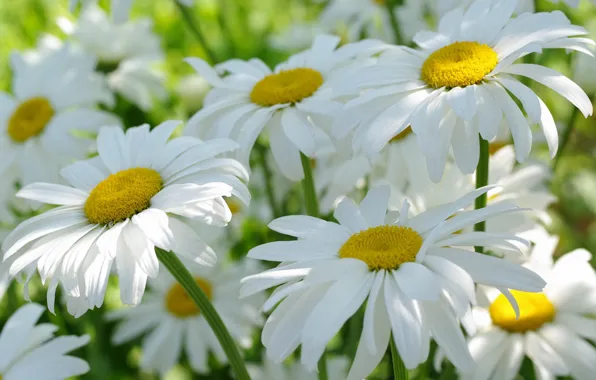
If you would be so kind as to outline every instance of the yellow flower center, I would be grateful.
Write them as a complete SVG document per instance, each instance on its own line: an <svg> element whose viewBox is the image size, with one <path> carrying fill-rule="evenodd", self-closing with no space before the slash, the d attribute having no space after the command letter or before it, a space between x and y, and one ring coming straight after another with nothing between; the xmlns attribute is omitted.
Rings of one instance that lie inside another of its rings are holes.
<svg viewBox="0 0 596 380"><path fill-rule="evenodd" d="M489 307L489 313L494 324L507 331L520 333L532 330L537 330L544 324L553 320L556 313L555 307L553 305L543 293L534 293L512 290L511 292L519 305L520 313L519 319L517 319L514 310L504 295L500 294Z"/></svg>
<svg viewBox="0 0 596 380"><path fill-rule="evenodd" d="M411 127L408 126L408 127L398 134L391 139L390 142L397 142L402 140L409 136L413 131L412 131Z"/></svg>
<svg viewBox="0 0 596 380"><path fill-rule="evenodd" d="M30 138L41 134L48 123L53 116L55 112L48 100L42 97L33 97L20 104L8 120L8 126L7 130L8 134L14 142L22 143L26 141Z"/></svg>
<svg viewBox="0 0 596 380"><path fill-rule="evenodd" d="M130 168L110 175L97 185L91 192L84 206L84 210L88 220L92 223L103 225L116 223L125 220L150 207L150 199L162 189L162 179L159 173L152 169L146 168Z"/></svg>
<svg viewBox="0 0 596 380"><path fill-rule="evenodd" d="M376 270L385 269L390 270L398 268L402 263L409 262L415 262L417 254L423 242L422 237L415 231L409 227L384 225L367 229L351 236L343 245L339 251L339 258L354 258L362 261L366 263L370 270Z"/></svg>
<svg viewBox="0 0 596 380"><path fill-rule="evenodd" d="M242 211L242 207L238 201L234 199L230 198L225 198L224 200L228 206L232 214L235 215L241 212Z"/></svg>
<svg viewBox="0 0 596 380"><path fill-rule="evenodd" d="M263 106L272 106L278 104L296 103L312 95L323 83L324 79L321 73L313 69L307 68L296 68L269 75L260 80L254 87L250 95L251 101L256 104Z"/></svg>
<svg viewBox="0 0 596 380"><path fill-rule="evenodd" d="M167 310L173 315L180 318L184 318L199 315L200 310L184 289L179 283L175 283L170 289L166 295L165 304ZM195 277L196 284L201 288L210 301L212 299L213 293L213 289L211 283L200 277Z"/></svg>
<svg viewBox="0 0 596 380"><path fill-rule="evenodd" d="M464 87L481 82L496 66L498 62L498 57L496 52L488 45L475 42L455 42L436 51L429 56L422 66L421 73L421 79L427 83L430 87L437 88L445 87L449 88L458 87Z"/></svg>
<svg viewBox="0 0 596 380"><path fill-rule="evenodd" d="M384 5L385 5L385 0L372 0L372 2L376 4L381 6Z"/></svg>

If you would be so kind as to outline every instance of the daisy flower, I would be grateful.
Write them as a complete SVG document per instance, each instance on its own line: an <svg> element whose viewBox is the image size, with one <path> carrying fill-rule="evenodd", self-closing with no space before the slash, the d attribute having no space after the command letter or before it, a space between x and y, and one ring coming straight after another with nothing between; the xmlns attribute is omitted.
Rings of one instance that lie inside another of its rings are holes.
<svg viewBox="0 0 596 380"><path fill-rule="evenodd" d="M596 350L588 340L596 339L596 321L593 317L596 307L596 275L590 264L591 254L582 248L566 254L553 263L553 253L558 242L558 237L547 237L535 246L528 262L524 265L542 275L549 282L542 293L529 293L521 291L512 291L519 309L514 311L508 301L492 289L486 289L485 297L479 297L479 305L473 309L473 317L478 330L469 341L469 348L477 364L476 370L468 374L462 374L462 379L476 380L493 378L503 380L514 380L520 369L523 358L528 357L533 364L537 379L546 380L568 376L580 380L593 379L596 368ZM520 318L515 318L518 311Z"/></svg>
<svg viewBox="0 0 596 380"><path fill-rule="evenodd" d="M99 102L109 103L101 78L93 72L94 62L93 58L67 45L32 62L28 62L21 53L13 53L11 57L11 66L13 70L13 95L0 91L0 170L4 181L13 184L17 181L23 186L36 181L59 181L59 169L74 160L84 158L90 151L94 141L83 134L96 134L100 126L107 124L118 124L117 119L111 114L95 109Z"/></svg>
<svg viewBox="0 0 596 380"><path fill-rule="evenodd" d="M169 120L150 131L148 125L128 129L125 134L119 127L104 127L100 130L97 141L99 155L91 159L77 162L63 169L61 174L71 186L46 183L36 183L23 187L16 196L60 206L22 223L3 241L4 260L14 260L10 267L10 275L15 276L24 270L29 276L31 268L37 268L43 283L50 279L48 302L52 310L57 286L60 282L69 298L69 310L78 315L87 308L101 307L111 266L115 261L123 304L139 304L144 291L147 278L156 276L159 270L155 247L174 252L184 258L203 265L213 265L217 259L215 253L187 224L188 219L223 227L231 220L231 212L222 197L236 196L247 204L251 196L242 181L248 181L246 170L235 160L215 157L220 154L236 149L237 144L230 140L218 139L204 142L194 138L185 137L167 141L180 122Z"/></svg>
<svg viewBox="0 0 596 380"><path fill-rule="evenodd" d="M128 19L133 0L111 0L111 6L110 6L112 17L114 23L122 23ZM84 10L88 8L89 6L93 6L97 4L97 0L69 0L69 7L72 12L77 4L81 3Z"/></svg>
<svg viewBox="0 0 596 380"><path fill-rule="evenodd" d="M377 41L366 40L359 43L337 48L340 39L326 34L316 38L311 48L295 55L279 65L272 71L258 59L244 61L233 59L217 65L214 70L199 58L188 58L187 62L214 87L207 96L204 107L189 120L186 133L204 138L219 137L229 137L239 142L239 161L248 167L250 151L261 132L266 131L275 160L281 171L288 178L295 181L303 179L300 151L312 159L333 146L327 127L341 107L340 103L330 100L332 92L328 82L338 69L351 63L357 58L375 53L382 44Z"/></svg>
<svg viewBox="0 0 596 380"><path fill-rule="evenodd" d="M268 226L275 231L299 238L294 241L279 241L258 246L247 253L250 258L282 262L278 267L244 279L240 296L247 296L280 284L262 308L267 311L279 303L264 325L262 341L271 359L280 363L301 344L301 361L310 371L315 368L329 341L367 299L363 329L357 351L348 379L361 379L371 373L384 356L391 334L407 369L412 369L427 359L431 334L459 369L471 369L474 365L458 323L458 316L463 316L474 301L474 282L496 286L508 296L510 288L533 292L541 291L546 283L534 272L508 261L469 250L470 246L508 245L519 239L512 235L481 232L456 233L462 229L493 216L521 210L512 204L491 205L480 210L462 211L489 188L476 190L451 203L446 204L409 218L407 201L400 212L387 212L389 187L374 187L358 206L346 197L338 206L333 215L339 224L307 216L287 216L275 220Z"/></svg>
<svg viewBox="0 0 596 380"><path fill-rule="evenodd" d="M108 314L108 320L121 320L116 329L111 342L118 345L146 334L142 344L143 354L140 364L141 368L148 371L156 371L163 376L179 361L183 350L188 358L191 368L198 373L209 373L208 363L209 353L213 353L220 363L226 363L227 359L223 349L199 309L181 286L167 271L149 282L150 289L141 304L134 308L123 308ZM190 264L186 265L194 276L197 283L211 301L233 336L244 349L251 346L254 329L262 324L262 317L258 308L264 299L258 296L238 301L239 282L242 277L257 272L259 268L247 261L226 266L219 264L211 269Z"/></svg>
<svg viewBox="0 0 596 380"><path fill-rule="evenodd" d="M89 372L89 365L85 360L68 355L68 352L75 350L89 343L89 336L63 336L54 338L53 334L59 328L51 324L35 324L44 311L43 307L37 304L26 304L13 313L4 326L0 338L0 352L2 353L0 363L0 377L4 380L20 380L25 379L48 380L63 380Z"/></svg>
<svg viewBox="0 0 596 380"><path fill-rule="evenodd" d="M149 110L153 104L154 98L162 100L168 96L164 86L165 79L162 74L155 70L152 66L162 60L164 55L159 37L151 30L153 26L150 19L142 19L116 24L109 20L105 12L95 4L85 8L74 25L65 19L59 20L59 24L65 33L69 34L85 51L96 56L98 61L97 69L106 73L106 80L111 90L121 95L145 111Z"/></svg>
<svg viewBox="0 0 596 380"><path fill-rule="evenodd" d="M312 44L317 35L331 32L322 25L315 23L293 23L280 33L272 35L269 39L269 45L274 48L279 50L296 51L309 48Z"/></svg>
<svg viewBox="0 0 596 380"><path fill-rule="evenodd" d="M362 66L335 78L336 96L367 89L361 96L347 103L344 111L334 124L334 135L340 139L354 129L361 129L354 136L355 150L363 150L369 154L376 154L392 138L410 125L417 135L419 144L427 160L427 166L431 179L436 182L441 178L450 147L452 147L457 165L466 174L474 172L479 159L479 136L489 141L495 137L502 118L505 118L514 140L517 160L521 162L528 157L532 143L529 122L540 124L548 143L552 157L556 154L558 139L556 126L548 107L532 90L518 80L516 76L527 77L550 88L567 99L587 117L593 113L591 101L579 86L555 70L536 64L515 63L519 58L546 48L563 48L589 52L585 46L593 44L590 39L573 37L587 34L584 28L572 25L562 12L528 14L524 13L515 18L511 17L517 5L517 0L505 0L494 3L490 0L477 0L465 11L460 8L454 9L441 18L437 32L424 31L417 34L414 40L420 48L394 47L383 52L376 63ZM517 105L515 99L519 99L522 108ZM523 110L528 115L529 121L524 117Z"/></svg>
<svg viewBox="0 0 596 380"><path fill-rule="evenodd" d="M247 369L252 379L267 380L317 380L319 375L315 372L309 372L299 363L295 362L288 365L274 362L265 358L262 365L256 365L247 363ZM327 359L328 380L345 380L348 371L349 361L343 357L332 357Z"/></svg>

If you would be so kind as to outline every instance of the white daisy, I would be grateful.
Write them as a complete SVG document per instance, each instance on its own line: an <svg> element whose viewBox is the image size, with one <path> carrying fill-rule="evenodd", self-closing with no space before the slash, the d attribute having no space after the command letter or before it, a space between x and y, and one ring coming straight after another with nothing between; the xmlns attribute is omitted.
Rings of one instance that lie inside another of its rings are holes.
<svg viewBox="0 0 596 380"><path fill-rule="evenodd" d="M247 363L247 369L252 379L263 380L317 380L319 375L315 372L308 372L304 366L297 362L286 365L274 362L265 358L261 365L256 365ZM345 380L349 367L349 361L344 357L332 357L327 359L328 380Z"/></svg>
<svg viewBox="0 0 596 380"><path fill-rule="evenodd" d="M518 304L520 316L516 319L516 313L504 297L490 289L486 291L487 299L473 310L473 315L478 331L469 341L470 350L478 365L474 372L462 375L462 379L480 380L485 379L514 380L517 376L523 359L527 356L532 361L537 380L551 380L557 377L569 376L579 380L593 380L596 369L596 350L588 340L596 341L596 321L593 317L596 310L596 275L590 264L591 254L585 250L579 249L564 255L553 264L553 253L558 242L558 237L549 237L536 245L526 266L541 274L549 282L542 293L512 292Z"/></svg>
<svg viewBox="0 0 596 380"><path fill-rule="evenodd" d="M335 78L336 97L362 89L368 89L362 96L346 104L344 112L337 118L333 129L336 137L341 138L358 127L358 132L354 134L354 150L363 150L370 154L378 153L390 139L411 125L426 158L430 178L436 182L441 178L449 150L452 145L457 166L465 173L473 173L479 160L479 135L489 141L495 137L502 118L505 117L514 140L517 160L521 162L528 157L532 143L532 137L528 121L509 92L519 99L531 123L538 123L545 133L552 157L556 153L558 142L557 130L552 115L544 103L532 90L516 79L516 75L525 76L549 87L567 99L586 116L593 114L591 101L580 87L561 74L549 68L534 64L513 63L520 58L546 48L563 48L589 52L586 47L594 42L588 39L571 37L586 34L585 28L572 25L562 12L524 14L511 18L517 4L517 0L504 0L492 4L492 0L477 0L465 12L459 8L452 10L441 19L437 32L424 31L417 34L415 41L420 48L394 47L384 52L376 63L367 65Z"/></svg>
<svg viewBox="0 0 596 380"><path fill-rule="evenodd" d="M475 232L457 234L459 230L492 216L520 210L515 205L503 203L472 211L461 211L490 188L479 189L451 203L443 205L409 218L407 201L400 212L387 212L389 187L372 188L358 207L346 197L333 213L338 224L306 216L286 216L273 221L269 227L278 232L297 237L297 241L279 241L258 246L249 252L248 257L283 263L276 268L244 279L240 295L246 296L280 284L262 308L267 311L281 301L268 319L263 330L262 340L271 359L280 362L301 344L301 361L310 370L314 369L328 342L367 298L363 330L355 358L347 379L360 379L371 373L385 354L391 332L406 368L412 369L427 359L431 334L458 368L469 369L474 365L456 318L465 314L474 301L474 282L490 284L509 294L508 288L539 292L545 283L537 274L516 264L494 257L477 253L466 248L473 245L483 246L504 245L514 247L510 242L520 240L512 235Z"/></svg>
<svg viewBox="0 0 596 380"><path fill-rule="evenodd" d="M369 38L375 38L389 42L394 42L394 37L390 22L386 5L384 0L331 0L321 14L319 20L319 24L328 26L338 30L342 27L347 27L347 37L348 41L359 41L363 35Z"/></svg>
<svg viewBox="0 0 596 380"><path fill-rule="evenodd" d="M21 54L15 52L11 57L11 66L13 70L13 94L0 92L0 172L4 182L13 185L17 180L22 186L37 181L58 182L60 168L74 160L84 158L89 152L95 141L84 134L95 134L101 125L117 123L117 119L111 114L95 109L99 102L108 103L110 99L106 95L101 78L93 72L94 62L93 58L80 52L68 45L64 45L59 49L46 55L35 62L27 62Z"/></svg>
<svg viewBox="0 0 596 380"><path fill-rule="evenodd" d="M63 336L54 338L53 334L59 328L51 324L36 324L45 309L38 304L26 304L14 312L3 327L0 337L0 377L4 380L20 380L24 379L47 380L63 380L89 372L89 365L85 360L68 355L68 353L85 345L89 342L89 336Z"/></svg>
<svg viewBox="0 0 596 380"><path fill-rule="evenodd" d="M155 371L163 375L179 362L183 350L188 358L191 368L198 373L205 373L209 371L208 360L210 352L214 354L220 363L226 363L227 359L223 349L199 309L185 291L168 272L164 272L148 283L151 290L147 292L142 303L134 308L123 308L108 314L108 320L123 320L118 324L111 341L117 345L147 334L142 343L143 354L140 364L141 368L148 371ZM209 298L233 336L243 348L250 348L254 329L262 324L262 317L258 308L264 299L258 296L238 301L239 282L242 277L259 271L254 263L244 262L224 267L221 263L211 269L194 265L187 265L197 283Z"/></svg>
<svg viewBox="0 0 596 380"><path fill-rule="evenodd" d="M116 23L122 23L128 19L133 0L111 0L111 4L110 8L112 16L113 21ZM77 4L81 3L84 10L91 6L97 5L97 0L69 0L69 7L72 12Z"/></svg>
<svg viewBox="0 0 596 380"><path fill-rule="evenodd" d="M214 87L207 96L205 107L189 120L186 133L205 137L230 137L240 144L239 160L247 166L251 150L257 138L263 130L267 131L272 152L276 162L285 176L295 181L303 179L300 152L312 158L331 148L332 142L326 129L335 115L341 108L341 104L330 99L332 94L328 82L338 69L354 61L355 57L373 54L382 43L369 40L336 49L340 38L325 35L317 37L310 49L292 56L289 60L276 66L273 72L259 59L244 61L233 59L217 65L215 71L199 58L190 58L186 61Z"/></svg>
<svg viewBox="0 0 596 380"><path fill-rule="evenodd" d="M231 220L231 212L222 197L234 195L247 204L250 196L242 180L248 180L246 170L236 161L215 156L235 149L238 145L230 140L218 139L205 142L187 137L166 141L180 122L168 121L150 131L148 125L128 129L125 133L118 127L104 127L100 130L97 141L99 156L75 163L63 169L61 173L71 186L43 183L28 184L16 196L60 206L21 223L3 242L4 260L13 260L9 271L13 277L24 270L29 274L36 266L44 283L49 279L48 303L52 310L56 287L60 282L69 298L69 310L78 315L89 308L102 306L110 268L115 260L123 304L138 304L143 294L147 277L155 277L159 270L159 263L155 254L155 247L170 251L199 264L214 265L217 256L186 223L188 219L223 227Z"/></svg>
<svg viewBox="0 0 596 380"><path fill-rule="evenodd" d="M154 98L162 100L168 96L164 86L165 79L163 75L152 67L163 60L164 53L160 45L160 39L152 30L153 26L151 19L140 19L119 24L115 24L109 20L105 12L96 5L85 7L75 25L65 19L61 19L59 24L63 30L79 43L84 50L96 56L98 62L97 69L106 73L106 80L111 90L118 93L145 111L149 110L154 102Z"/></svg>
<svg viewBox="0 0 596 380"><path fill-rule="evenodd" d="M280 33L272 35L269 39L269 44L275 49L291 51L296 51L306 49L311 46L317 35L318 35L330 32L329 28L325 28L325 26L314 23L293 23L288 26Z"/></svg>

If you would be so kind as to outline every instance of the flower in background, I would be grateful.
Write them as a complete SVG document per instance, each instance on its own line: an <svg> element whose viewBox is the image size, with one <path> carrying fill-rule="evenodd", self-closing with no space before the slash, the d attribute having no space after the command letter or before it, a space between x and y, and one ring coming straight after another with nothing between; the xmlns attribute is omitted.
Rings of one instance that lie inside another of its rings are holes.
<svg viewBox="0 0 596 380"><path fill-rule="evenodd" d="M105 12L96 5L85 7L75 25L63 18L58 21L61 28L87 52L96 56L98 61L97 70L106 73L106 79L110 88L145 111L149 110L152 106L155 98L162 100L168 96L164 85L165 77L153 68L155 64L163 60L163 52L160 39L152 30L152 21L148 19L140 19L119 24L115 24L109 20Z"/></svg>
<svg viewBox="0 0 596 380"><path fill-rule="evenodd" d="M53 334L59 328L51 324L36 324L45 309L41 306L36 304L26 304L13 313L4 326L0 338L0 377L4 380L20 380L25 379L48 380L63 380L89 372L89 365L85 360L67 355L71 351L75 350L89 343L89 336L63 336L54 338Z"/></svg>
<svg viewBox="0 0 596 380"><path fill-rule="evenodd" d="M281 362L301 344L301 361L310 371L315 368L328 342L367 299L362 334L348 379L361 379L371 373L384 356L391 335L407 368L411 369L428 359L430 334L458 368L470 370L474 365L458 323L458 316L463 316L475 301L474 282L496 286L511 299L509 288L533 292L541 291L546 283L535 273L514 263L470 250L471 246L509 245L510 241L519 239L512 235L496 235L484 232L457 233L462 229L496 215L519 211L515 205L503 203L477 210L463 211L479 196L490 189L486 187L467 194L454 202L442 205L410 218L408 214L409 204L405 202L400 212L388 212L389 187L378 187L371 189L358 207L346 197L338 206L333 215L339 224L307 216L286 216L269 223L272 230L299 238L294 241L279 241L258 246L249 252L248 257L282 263L278 267L244 279L240 296L248 296L281 284L262 307L267 312L279 303L265 324L262 340L269 357L276 362Z"/></svg>
<svg viewBox="0 0 596 380"><path fill-rule="evenodd" d="M199 373L209 373L209 353L213 353L220 363L226 363L227 359L222 347L199 309L179 283L168 272L163 272L149 283L150 288L141 304L134 308L122 308L108 314L108 320L121 320L116 329L111 342L118 345L146 334L142 344L143 352L140 367L145 370L159 372L162 376L179 362L183 349L192 369ZM235 264L220 262L215 267L207 268L184 262L185 266L191 271L197 283L210 300L235 339L244 348L251 348L254 329L262 324L262 317L258 308L265 298L258 296L238 301L238 294L241 278L259 271L258 267L247 261Z"/></svg>
<svg viewBox="0 0 596 380"><path fill-rule="evenodd" d="M180 79L180 80L176 88L176 92L187 111L194 113L203 106L203 102L207 94L211 87L205 79L195 74L196 75L188 75Z"/></svg>
<svg viewBox="0 0 596 380"><path fill-rule="evenodd" d="M23 271L30 277L37 266L43 283L51 279L48 292L49 309L53 310L55 292L59 281L69 297L69 311L76 315L102 305L110 269L115 260L122 303L135 305L141 301L147 278L157 276L160 267L154 247L173 252L182 257L202 265L214 265L217 258L215 253L186 222L191 220L222 227L230 221L232 214L223 197L236 196L247 205L250 195L243 182L249 180L246 171L237 161L216 156L236 149L237 144L231 140L217 139L205 142L189 137L167 140L180 122L168 120L150 131L148 125L128 129L125 134L119 127L102 127L97 138L98 156L88 160L77 162L63 169L61 174L71 186L46 183L36 183L23 187L16 196L60 206L21 223L3 242L4 261L10 260L10 275L15 276Z"/></svg>
<svg viewBox="0 0 596 380"><path fill-rule="evenodd" d="M262 365L255 365L247 362L247 369L252 379L263 380L317 380L319 375L315 372L310 372L306 370L304 366L296 362L287 365L280 363L276 363L264 357ZM349 362L346 357L327 357L326 361L329 380L345 380L348 372Z"/></svg>
<svg viewBox="0 0 596 380"><path fill-rule="evenodd" d="M340 103L331 100L332 92L327 83L337 70L353 62L356 58L370 55L378 51L381 42L368 40L336 49L340 38L327 35L317 36L311 48L295 55L277 66L273 72L258 58L245 61L233 59L217 65L214 70L204 61L198 58L188 58L187 62L214 87L207 96L204 107L189 120L186 133L204 138L229 137L239 142L240 148L238 152L240 162L248 167L250 153L259 135L266 130L274 158L282 173L288 178L295 181L301 180L304 175L301 163L300 152L313 159L334 148L327 127L341 107Z"/></svg>
<svg viewBox="0 0 596 380"><path fill-rule="evenodd" d="M317 36L321 34L332 32L323 26L315 23L292 23L283 32L273 35L269 38L269 44L276 49L290 51L297 51L309 48Z"/></svg>
<svg viewBox="0 0 596 380"><path fill-rule="evenodd" d="M113 22L118 24L123 22L128 19L133 0L111 0L111 6L110 6ZM98 0L69 0L69 7L72 12L77 4L81 3L84 10L91 6L96 6ZM182 2L181 0L178 1Z"/></svg>
<svg viewBox="0 0 596 380"><path fill-rule="evenodd" d="M512 380L516 378L524 357L528 357L533 364L537 379L551 379L568 376L581 380L593 379L596 371L596 350L588 340L596 340L596 321L593 317L596 310L596 275L590 264L591 254L582 248L566 254L553 263L553 254L558 242L558 237L545 236L534 248L525 266L539 273L548 282L542 293L531 293L512 291L519 309L515 311L504 297L492 288L483 289L479 297L478 307L473 308L472 316L475 326L468 344L477 366L474 372L462 375L462 379L493 379Z"/></svg>
<svg viewBox="0 0 596 380"><path fill-rule="evenodd" d="M354 137L354 149L373 155L380 151L392 138L410 126L417 135L420 147L426 158L430 177L435 183L441 179L449 151L452 146L457 166L466 174L474 172L479 159L479 136L490 141L496 136L501 119L505 118L513 136L517 161L523 161L529 156L532 140L529 122L540 124L548 143L552 158L556 153L558 142L557 129L551 113L543 101L529 88L513 76L524 76L547 86L567 99L586 116L593 114L591 101L579 86L555 70L536 64L513 63L523 56L549 48L564 48L588 52L587 46L594 43L589 39L572 37L587 34L584 28L572 25L562 12L523 14L511 19L517 4L517 0L504 0L493 4L487 0L474 1L467 11L460 8L452 10L441 19L437 32L424 31L418 33L414 39L420 49L394 47L383 52L378 61L336 76L334 85L349 93L367 89L361 96L347 103L344 112L335 121L333 131L336 138L342 138L355 129L361 129ZM528 121L510 93L519 100L528 117Z"/></svg>
<svg viewBox="0 0 596 380"><path fill-rule="evenodd" d="M12 53L11 64L13 71L12 94L0 92L0 172L4 182L12 186L18 181L22 186L38 181L58 182L60 168L74 160L83 158L90 152L94 142L93 137L102 125L119 123L114 115L96 109L98 103L109 103L111 99L105 88L100 77L93 71L94 59L67 44L56 50L39 57L34 62L27 60L20 53Z"/></svg>

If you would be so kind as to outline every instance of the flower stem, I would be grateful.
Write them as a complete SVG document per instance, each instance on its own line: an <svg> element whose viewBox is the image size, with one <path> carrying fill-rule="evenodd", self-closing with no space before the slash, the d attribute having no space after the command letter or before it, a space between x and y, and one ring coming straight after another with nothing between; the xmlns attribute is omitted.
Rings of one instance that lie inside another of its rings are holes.
<svg viewBox="0 0 596 380"><path fill-rule="evenodd" d="M480 136L479 135L480 152L480 156L476 172L476 188L480 188L488 185L489 167L489 161L490 157L489 150L489 142ZM487 194L485 193L475 199L475 209L480 209L486 207L487 203ZM474 231L486 231L486 221L478 222L474 227ZM476 252L483 253L483 247L477 246L475 248Z"/></svg>
<svg viewBox="0 0 596 380"><path fill-rule="evenodd" d="M581 115L580 111L577 107L573 107L572 113L567 123L567 127L564 132L562 136L561 141L559 145L558 153L554 160L553 165L553 170L556 170L561 160L564 151L570 140L570 138L573 133L574 128L576 119Z"/></svg>
<svg viewBox="0 0 596 380"><path fill-rule="evenodd" d="M393 372L394 376L394 380L408 380L409 376L408 372L402 360L401 359L394 341L392 335L390 338L390 342L392 361Z"/></svg>
<svg viewBox="0 0 596 380"><path fill-rule="evenodd" d="M257 144L256 147L259 158L263 171L265 184L265 188L270 207L274 218L280 217L281 215L277 206L276 202L275 195L272 185L272 174L267 161L267 150L262 144Z"/></svg>
<svg viewBox="0 0 596 380"><path fill-rule="evenodd" d="M193 277L181 261L174 253L163 250L156 247L156 253L159 260L180 284L199 308L201 312L219 341L238 380L251 380L238 347L225 326L221 318L209 300L202 290L196 283Z"/></svg>
<svg viewBox="0 0 596 380"><path fill-rule="evenodd" d="M397 19L394 11L395 7L401 3L401 0L386 0L385 2L390 22L394 35L395 41L394 41L396 45L402 45L402 38Z"/></svg>
<svg viewBox="0 0 596 380"><path fill-rule="evenodd" d="M302 180L302 184L307 214L313 217L319 217L319 208L313 176L310 158L300 152L301 161L304 173L304 179ZM318 380L327 380L328 378L326 358L325 352L323 352L318 364Z"/></svg>
<svg viewBox="0 0 596 380"><path fill-rule="evenodd" d="M174 0L175 5L177 6L183 18L191 31L201 45L207 57L211 64L218 63L216 56L207 43L200 26L195 19L187 7L183 5L176 0Z"/></svg>
<svg viewBox="0 0 596 380"><path fill-rule="evenodd" d="M301 157L301 161L304 173L304 178L302 182L307 214L314 217L319 217L319 208L316 193L314 181L311 164L311 160L307 156L300 152Z"/></svg>

